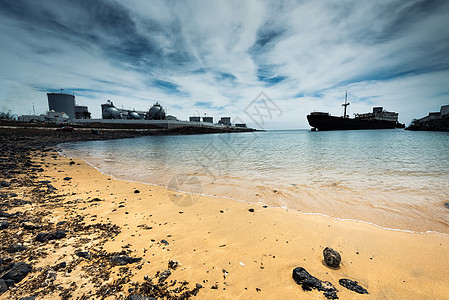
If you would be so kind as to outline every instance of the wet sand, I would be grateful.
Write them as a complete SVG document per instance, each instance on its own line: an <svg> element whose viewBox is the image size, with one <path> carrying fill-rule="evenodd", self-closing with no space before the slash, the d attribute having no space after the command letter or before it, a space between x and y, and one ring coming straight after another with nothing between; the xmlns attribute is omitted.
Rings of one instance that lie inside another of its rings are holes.
<svg viewBox="0 0 449 300"><path fill-rule="evenodd" d="M417 234L381 229L368 224L350 221L339 221L324 217L217 198L202 196L198 199L166 188L119 180L102 174L83 161L62 157L51 149L45 148L22 154L24 162L17 162L25 171L0 180L11 182L11 186L0 189L0 194L7 194L1 200L0 210L9 214L9 227L0 231L2 267L12 263L25 262L32 266L32 272L1 295L0 299L13 299L33 295L43 299L87 297L114 299L139 294L180 297L195 296L200 299L326 299L320 291L303 291L292 278L292 269L300 266L319 279L330 282L337 288L340 299L380 298L393 299L449 299L449 270L449 236L435 233ZM339 269L332 269L324 265L322 252L325 247L331 247L341 253L342 261ZM360 295L341 286L338 282L342 278L352 279L368 290L369 295ZM40 232L56 232L65 231L66 237L40 242L35 239ZM117 266L111 258L119 255L143 260ZM14 253L5 251L13 243L25 245L26 250ZM36 229L29 229L23 223L35 225ZM87 252L86 257L80 257L74 253ZM169 261L177 261L179 265L173 264L169 267Z"/></svg>

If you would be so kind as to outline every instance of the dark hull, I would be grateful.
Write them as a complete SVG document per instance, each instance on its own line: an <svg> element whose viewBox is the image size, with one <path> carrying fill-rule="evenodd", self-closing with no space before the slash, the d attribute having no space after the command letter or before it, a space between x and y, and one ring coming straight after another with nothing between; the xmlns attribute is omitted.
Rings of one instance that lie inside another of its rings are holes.
<svg viewBox="0 0 449 300"><path fill-rule="evenodd" d="M311 127L318 129L319 131L340 130L352 130L375 129L388 129L401 128L402 124L395 122L386 121L378 120L363 120L351 118L347 118L325 115L308 115L307 118L309 123Z"/></svg>

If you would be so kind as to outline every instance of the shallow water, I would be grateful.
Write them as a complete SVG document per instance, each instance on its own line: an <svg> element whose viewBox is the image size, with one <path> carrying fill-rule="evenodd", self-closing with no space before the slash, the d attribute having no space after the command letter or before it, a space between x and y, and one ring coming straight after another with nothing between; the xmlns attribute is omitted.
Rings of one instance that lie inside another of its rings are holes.
<svg viewBox="0 0 449 300"><path fill-rule="evenodd" d="M318 213L342 219L353 219L373 223L381 227L422 232L429 231L449 233L449 210L443 204L449 201L449 133L437 132L412 132L401 130L377 130L316 132L299 130L295 131L274 131L251 133L166 136L151 136L134 139L95 141L62 145L64 155L84 159L102 171L121 179L131 180L166 186L187 192L225 197L248 202L261 202L271 206L283 207L307 213ZM194 200L188 203L179 205L195 204Z"/></svg>

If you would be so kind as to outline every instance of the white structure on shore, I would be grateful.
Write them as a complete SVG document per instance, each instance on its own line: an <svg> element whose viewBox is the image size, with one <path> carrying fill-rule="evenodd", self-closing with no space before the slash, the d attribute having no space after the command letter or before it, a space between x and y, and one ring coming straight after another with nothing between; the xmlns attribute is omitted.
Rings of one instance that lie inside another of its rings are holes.
<svg viewBox="0 0 449 300"><path fill-rule="evenodd" d="M446 116L449 116L449 105L444 105L446 106L441 106L440 111L441 112L431 112L425 117L418 119L413 120L412 123L415 124L426 122L431 120L435 120L440 119Z"/></svg>

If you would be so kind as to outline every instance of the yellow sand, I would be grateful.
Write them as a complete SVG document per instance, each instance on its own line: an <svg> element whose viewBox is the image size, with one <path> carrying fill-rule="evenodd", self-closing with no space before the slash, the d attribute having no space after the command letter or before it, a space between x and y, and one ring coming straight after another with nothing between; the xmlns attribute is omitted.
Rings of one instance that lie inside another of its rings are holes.
<svg viewBox="0 0 449 300"><path fill-rule="evenodd" d="M201 196L193 205L183 207L174 203L183 200L189 201L189 196L160 187L119 180L104 175L84 162L75 160L80 165L69 165L69 159L62 157L55 159L48 157L46 162L53 166L42 173L40 180L51 179L59 194L68 194L64 202L97 197L106 201L91 203L81 203L77 205L78 213L85 216L87 223L111 222L120 226L123 230L114 240L106 243L103 248L109 252L120 251L122 246L129 244L134 251L132 256L142 257L147 261L141 270L135 270L134 281L142 281L145 274L154 275L157 271L167 269L167 260L177 260L182 264L169 279L188 280L192 286L200 282L204 287L198 294L198 299L324 299L323 294L317 291L305 292L292 280L292 270L299 265L319 279L329 281L337 287L340 299L449 299L449 236L431 233L417 234L381 229L368 224L351 221L340 221L316 215L307 215L278 208L264 208L260 205L248 204L225 199ZM342 255L341 269L336 270L325 267L322 252L325 247L332 247ZM370 295L360 295L346 289L338 284L339 278L349 278L357 281L369 291ZM50 219L57 221L64 219L64 209L56 209ZM56 261L59 254L55 252L55 258L49 257L45 260L50 264ZM165 247L157 243L162 239L168 240L169 246ZM62 179L67 176L73 177L70 183ZM216 283L219 289L210 289ZM126 207L119 208L121 201ZM141 193L134 193L136 189Z"/></svg>

